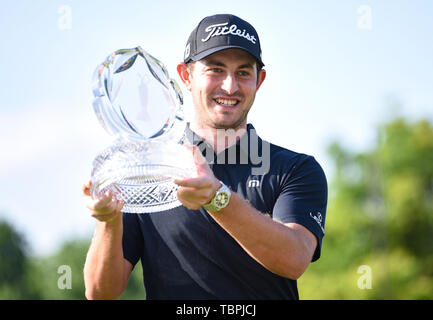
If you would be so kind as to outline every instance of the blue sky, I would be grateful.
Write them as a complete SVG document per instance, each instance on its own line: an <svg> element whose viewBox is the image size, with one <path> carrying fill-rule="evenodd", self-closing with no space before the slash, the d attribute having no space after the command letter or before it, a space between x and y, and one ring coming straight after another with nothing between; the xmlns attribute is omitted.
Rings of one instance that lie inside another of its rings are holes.
<svg viewBox="0 0 433 320"><path fill-rule="evenodd" d="M330 179L333 168L326 154L326 147L333 138L354 150L365 150L375 141L377 124L398 114L414 119L427 118L433 121L433 1L392 0L360 1L351 0L253 1L147 1L129 0L120 2L94 0L2 1L0 12L1 65L0 90L0 216L8 219L25 235L34 253L49 253L64 240L78 236L90 237L94 224L85 207L80 187L89 177L92 162L97 153L107 146L110 140L97 121L92 109L91 76L98 63L116 49L140 46L165 63L170 74L177 80L176 65L182 58L188 34L204 16L219 13L233 13L254 24L260 36L267 77L258 94L249 118L262 138L293 150L314 155L322 165ZM187 113L192 109L187 97L185 108Z"/></svg>

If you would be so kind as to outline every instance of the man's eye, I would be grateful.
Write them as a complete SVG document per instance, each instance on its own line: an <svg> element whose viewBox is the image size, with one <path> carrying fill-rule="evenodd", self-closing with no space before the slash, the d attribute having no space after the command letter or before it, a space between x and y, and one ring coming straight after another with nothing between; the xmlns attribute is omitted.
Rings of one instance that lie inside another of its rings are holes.
<svg viewBox="0 0 433 320"><path fill-rule="evenodd" d="M222 71L222 69L220 68L211 68L210 71L216 73L221 73Z"/></svg>
<svg viewBox="0 0 433 320"><path fill-rule="evenodd" d="M247 71L240 71L237 73L241 76L245 77L250 75L251 74Z"/></svg>

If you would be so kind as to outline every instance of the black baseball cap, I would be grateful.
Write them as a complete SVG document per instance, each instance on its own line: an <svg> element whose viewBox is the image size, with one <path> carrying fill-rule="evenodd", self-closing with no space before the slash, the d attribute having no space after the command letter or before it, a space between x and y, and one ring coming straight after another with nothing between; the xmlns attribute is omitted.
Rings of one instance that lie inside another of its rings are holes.
<svg viewBox="0 0 433 320"><path fill-rule="evenodd" d="M216 14L218 15L209 16L200 21L197 27L191 33L185 48L184 58L184 62L187 63L200 60L212 54L225 49L236 48L245 50L255 58L260 67L264 66L261 55L261 49L258 35L254 27L244 20L234 15L228 14Z"/></svg>

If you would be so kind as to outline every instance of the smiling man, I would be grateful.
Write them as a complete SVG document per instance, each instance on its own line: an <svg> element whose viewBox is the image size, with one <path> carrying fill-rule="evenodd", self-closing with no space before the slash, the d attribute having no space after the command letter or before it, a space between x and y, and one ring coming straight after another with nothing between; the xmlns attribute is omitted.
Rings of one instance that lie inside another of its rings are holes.
<svg viewBox="0 0 433 320"><path fill-rule="evenodd" d="M198 126L206 128L221 129L237 129L246 127L247 115L253 103L256 92L264 80L266 73L264 69L257 71L256 67L257 63L251 55L242 49L228 49L213 54L196 62L190 62L189 65L181 64L178 67L179 74L186 85L187 89L191 91L195 110L195 114L194 119L191 124L193 130L199 130Z"/></svg>
<svg viewBox="0 0 433 320"><path fill-rule="evenodd" d="M86 296L90 299L117 298L125 288L133 266L141 259L147 299L299 299L296 280L304 273L311 261L317 260L320 256L327 205L327 182L322 169L312 156L294 152L264 141L257 135L252 125L247 123L247 116L253 105L256 94L266 77L257 32L249 23L235 16L223 14L204 18L192 32L186 46L184 60L177 68L180 78L192 95L194 114L184 136L194 146L192 150L196 160L196 176L174 181L179 185L178 196L183 206L162 212L147 214L121 213L122 204L109 194L99 199L91 199L89 192L90 184L86 184L83 189L91 215L97 219L95 234L87 256L85 270ZM262 106L272 111L273 106Z"/></svg>

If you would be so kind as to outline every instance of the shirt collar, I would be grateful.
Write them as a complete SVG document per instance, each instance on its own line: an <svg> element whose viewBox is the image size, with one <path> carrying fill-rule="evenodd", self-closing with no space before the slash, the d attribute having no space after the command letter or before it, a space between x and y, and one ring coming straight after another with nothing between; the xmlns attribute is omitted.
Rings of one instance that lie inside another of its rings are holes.
<svg viewBox="0 0 433 320"><path fill-rule="evenodd" d="M185 130L184 137L183 141L187 141L191 144L195 145L201 148L202 152L206 149L207 150L212 150L214 154L214 158L216 159L222 154L233 148L236 148L236 153L242 160L242 156L238 152L243 154L244 158L246 155L251 162L250 151L253 146L255 150L261 150L262 146L262 139L258 136L254 127L252 124L247 124L247 128L246 132L235 144L224 150L220 152L220 154L216 155L213 147L197 134L191 130L189 123L188 123ZM205 144L205 147L204 147L200 145Z"/></svg>

